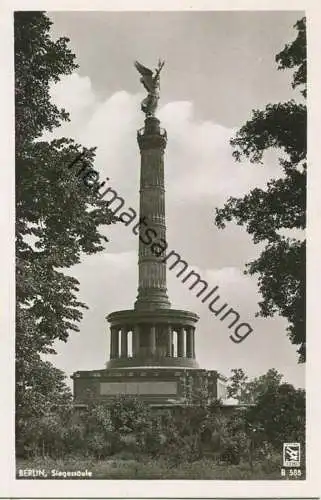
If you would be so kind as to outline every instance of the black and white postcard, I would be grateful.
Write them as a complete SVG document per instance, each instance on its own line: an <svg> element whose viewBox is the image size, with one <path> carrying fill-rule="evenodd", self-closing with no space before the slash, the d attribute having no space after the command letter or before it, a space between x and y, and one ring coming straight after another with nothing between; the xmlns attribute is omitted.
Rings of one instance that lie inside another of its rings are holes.
<svg viewBox="0 0 321 500"><path fill-rule="evenodd" d="M316 4L271 2L264 8L240 2L230 5L148 5L45 1L18 3L4 9L9 66L1 65L8 86L4 173L7 187L4 196L4 245L11 244L4 271L4 292L8 307L3 376L6 412L3 427L7 495L13 498L205 497L220 496L311 497L320 493L317 487L319 389L318 338L318 207L317 159L314 154L319 102L315 102L313 54L317 30Z"/></svg>

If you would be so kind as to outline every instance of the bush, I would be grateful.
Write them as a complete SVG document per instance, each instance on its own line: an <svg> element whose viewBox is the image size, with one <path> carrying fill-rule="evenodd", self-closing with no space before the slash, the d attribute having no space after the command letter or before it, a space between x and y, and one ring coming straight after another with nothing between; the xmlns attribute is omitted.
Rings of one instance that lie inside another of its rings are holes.
<svg viewBox="0 0 321 500"><path fill-rule="evenodd" d="M175 467L201 460L206 457L212 461L231 466L240 466L245 462L253 472L256 463L264 464L264 471L273 473L280 465L280 448L278 444L280 432L274 444L266 438L266 430L259 424L258 417L263 411L262 406L252 407L243 413L238 412L230 416L225 416L217 405L209 404L193 405L189 404L160 415L152 411L150 407L135 398L121 396L116 398L109 404L92 401L85 413L79 414L69 407L58 409L49 414L30 418L28 426L20 426L17 451L21 457L39 456L57 458L70 455L91 458L97 461L108 459L114 455L135 459L142 461L150 459L161 459ZM292 419L292 436L299 436L299 425L295 426L295 419Z"/></svg>

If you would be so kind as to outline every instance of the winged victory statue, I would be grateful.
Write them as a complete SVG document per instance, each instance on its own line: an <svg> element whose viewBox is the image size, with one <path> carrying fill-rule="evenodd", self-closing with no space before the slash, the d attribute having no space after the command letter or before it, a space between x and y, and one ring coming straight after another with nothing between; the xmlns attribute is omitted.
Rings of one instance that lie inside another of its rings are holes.
<svg viewBox="0 0 321 500"><path fill-rule="evenodd" d="M143 65L136 60L134 64L136 68L141 75L140 80L146 90L148 94L143 100L141 104L141 110L145 113L146 117L153 117L157 108L159 98L160 82L160 73L164 65L164 61L159 60L157 68L153 71Z"/></svg>

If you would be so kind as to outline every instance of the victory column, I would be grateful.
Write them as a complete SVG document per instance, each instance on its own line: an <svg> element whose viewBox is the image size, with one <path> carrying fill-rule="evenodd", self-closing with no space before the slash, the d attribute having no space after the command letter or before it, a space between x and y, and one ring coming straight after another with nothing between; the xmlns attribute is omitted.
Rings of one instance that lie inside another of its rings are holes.
<svg viewBox="0 0 321 500"><path fill-rule="evenodd" d="M84 403L90 398L105 400L119 394L136 395L154 406L168 406L179 404L185 400L191 388L198 385L198 381L205 377L209 389L214 397L224 397L225 385L216 372L200 369L196 361L195 350L195 332L198 316L190 311L172 309L167 292L165 255L153 253L151 247L143 242L143 230L140 226L138 257L138 295L133 309L112 312L107 317L110 327L110 359L105 369L77 372L73 374L75 402ZM167 142L167 132L160 127L160 121L155 115L159 101L160 75L164 65L164 61L159 61L157 68L153 71L136 61L135 66L141 76L140 80L148 94L141 103L141 108L145 116L144 127L137 131L137 140L141 156L140 177L140 220L144 219L160 240L166 241L164 167L164 155Z"/></svg>

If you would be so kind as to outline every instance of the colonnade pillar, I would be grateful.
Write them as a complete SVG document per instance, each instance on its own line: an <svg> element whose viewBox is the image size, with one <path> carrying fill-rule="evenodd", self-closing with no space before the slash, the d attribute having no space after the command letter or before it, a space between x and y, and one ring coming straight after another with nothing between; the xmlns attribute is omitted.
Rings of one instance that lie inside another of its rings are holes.
<svg viewBox="0 0 321 500"><path fill-rule="evenodd" d="M167 333L168 331L167 348L167 356L172 357L172 352L173 334L172 327L170 324L168 327Z"/></svg>
<svg viewBox="0 0 321 500"><path fill-rule="evenodd" d="M122 327L121 330L121 357L123 358L127 358L128 356L128 339L127 335L128 335L127 329L126 327Z"/></svg>
<svg viewBox="0 0 321 500"><path fill-rule="evenodd" d="M192 341L192 356L194 360L196 358L195 347L195 328L193 328Z"/></svg>
<svg viewBox="0 0 321 500"><path fill-rule="evenodd" d="M194 356L194 339L193 341L194 333L194 329L193 327L189 327L187 328L186 343L186 357L189 358L193 358Z"/></svg>
<svg viewBox="0 0 321 500"><path fill-rule="evenodd" d="M167 335L166 344L166 357L173 357L176 350L177 357L181 358L185 357L195 359L195 338L194 333L196 329L192 326L178 326L166 325L166 331ZM142 354L140 347L141 341L140 337L141 333L139 324L132 328L127 326L112 326L110 329L111 334L110 341L110 359L117 359L120 357L127 360L129 354L128 335L129 331L132 331L132 357L137 357L144 354L146 348L142 349ZM152 356L157 355L157 344L156 325L151 323L146 332L147 337L147 344L144 344L146 341L142 339L143 345L147 346L147 352ZM175 351L173 351L173 329L177 334L176 338L177 342ZM145 329L143 333L145 336Z"/></svg>
<svg viewBox="0 0 321 500"><path fill-rule="evenodd" d="M178 327L180 328L177 328L177 356L179 357L183 357L185 356L184 339L184 330L182 327Z"/></svg>
<svg viewBox="0 0 321 500"><path fill-rule="evenodd" d="M152 325L150 331L150 347L151 353L153 356L156 352L156 329L155 325Z"/></svg>
<svg viewBox="0 0 321 500"><path fill-rule="evenodd" d="M139 327L140 326L136 325L133 330L133 337L132 341L133 351L133 357L137 357L140 347L140 332Z"/></svg>
<svg viewBox="0 0 321 500"><path fill-rule="evenodd" d="M110 355L111 359L117 359L119 356L119 332L117 327L111 327L110 332L111 330L110 349Z"/></svg>

